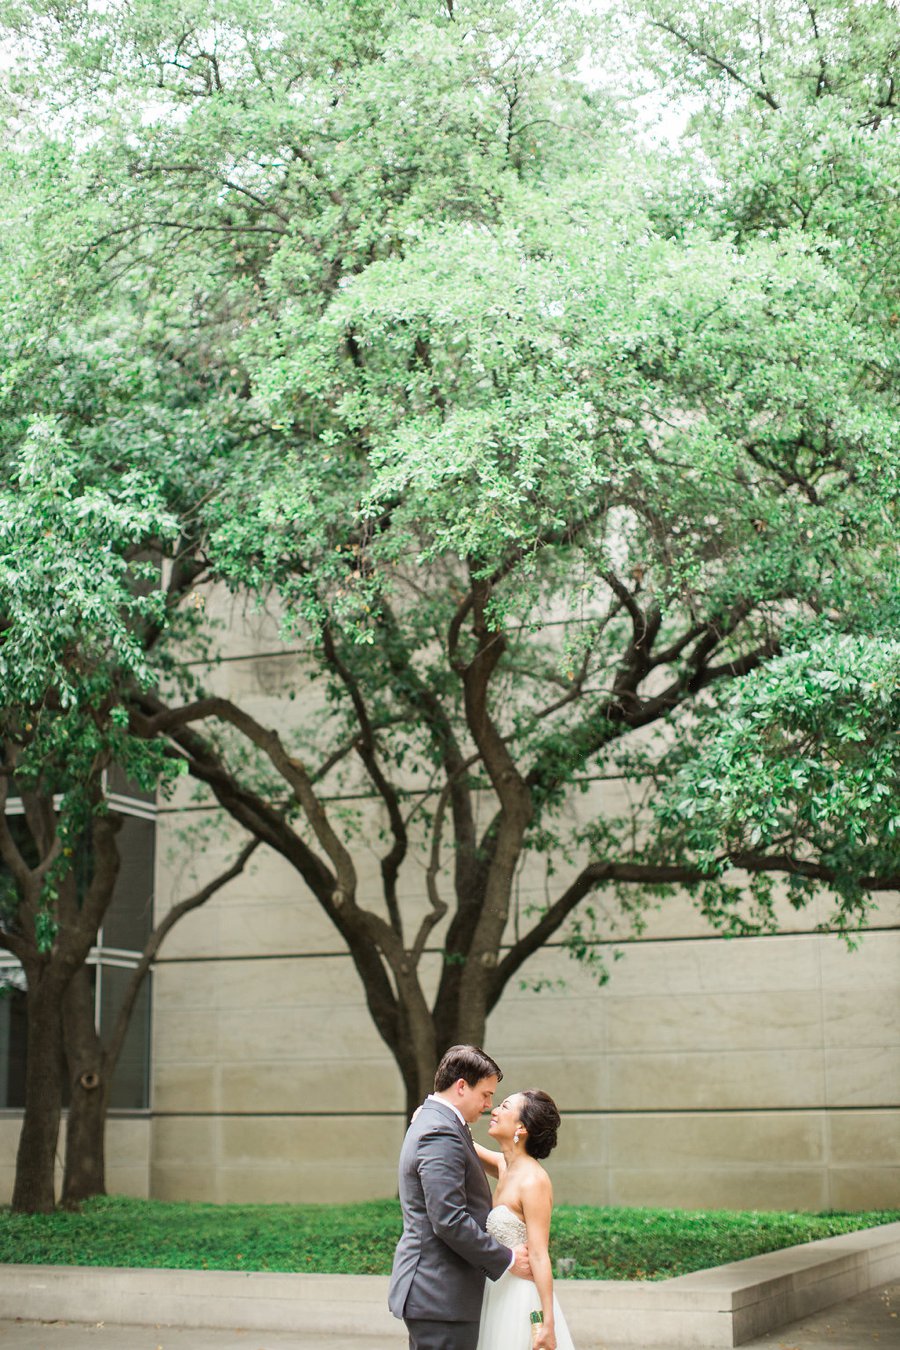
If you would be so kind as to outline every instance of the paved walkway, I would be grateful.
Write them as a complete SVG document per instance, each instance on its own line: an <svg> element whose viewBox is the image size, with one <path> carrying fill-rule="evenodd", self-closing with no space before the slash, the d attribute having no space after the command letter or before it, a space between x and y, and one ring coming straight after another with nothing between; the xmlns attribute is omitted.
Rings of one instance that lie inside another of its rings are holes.
<svg viewBox="0 0 900 1350"><path fill-rule="evenodd" d="M900 1284L892 1284L876 1289L803 1320L782 1328L748 1344L743 1350L866 1350L896 1350L900 1345Z"/></svg>
<svg viewBox="0 0 900 1350"><path fill-rule="evenodd" d="M397 1337L304 1337L301 1327L296 1333L119 1326L102 1324L88 1325L56 1322L47 1323L0 1321L0 1350L404 1350L405 1338L399 1324ZM746 1344L746 1350L900 1350L900 1283L879 1288ZM624 1350L619 1346L597 1341L595 1350Z"/></svg>

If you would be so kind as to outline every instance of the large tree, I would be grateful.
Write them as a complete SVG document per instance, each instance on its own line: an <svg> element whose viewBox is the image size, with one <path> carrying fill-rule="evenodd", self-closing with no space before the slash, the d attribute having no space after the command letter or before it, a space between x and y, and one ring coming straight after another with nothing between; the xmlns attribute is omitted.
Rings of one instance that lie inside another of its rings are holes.
<svg viewBox="0 0 900 1350"><path fill-rule="evenodd" d="M275 585L296 633L310 638L310 668L327 682L329 717L290 738L220 697L169 707L147 699L143 732L169 735L222 802L250 829L265 828L263 802L238 799L227 764L236 744L250 740L276 772L269 795L293 794L304 828L268 836L298 869L353 952L376 1022L402 1068L411 1104L426 1086L436 1053L456 1038L478 1039L506 984L599 886L699 882L711 915L736 894L725 873L813 875L855 906L859 893L897 886L896 857L856 850L852 884L798 817L790 847L734 847L729 836L698 862L673 829L657 832L639 797L633 810L571 824L571 806L588 776L616 774L654 779L660 792L720 709L715 690L826 633L867 624L882 584L896 576L891 500L872 484L872 458L889 452L892 409L860 389L852 295L804 246L646 242L639 265L613 242L609 221L567 255L520 209L515 235L435 230L417 249L350 284L323 323L324 399L353 410L339 434L379 442L356 481L339 455L331 484L292 461L266 463L210 539L220 567L240 585ZM358 844L325 801L352 778L351 759L383 804L382 905L361 903ZM527 856L550 858L549 902L510 936L515 877ZM426 904L402 914L400 873L424 847ZM437 942L445 959L436 997L429 1001L421 973L424 953ZM828 463L806 448L807 427L828 423ZM352 527L353 500L368 494L368 515ZM349 331L356 357L340 351ZM656 727L664 749L647 748Z"/></svg>
<svg viewBox="0 0 900 1350"><path fill-rule="evenodd" d="M662 163L632 138L611 100L571 76L585 39L563 6L416 5L402 13L334 2L268 15L247 2L190 14L159 5L72 12L25 5L22 23L42 43L43 103L54 102L54 61L66 69L65 99L117 97L118 117L73 147L84 189L68 254L109 286L110 306L145 295L135 352L163 363L168 398L154 399L155 464L177 488L184 566L280 604L285 630L308 652L304 678L325 688L324 710L303 709L292 730L273 730L247 708L180 679L176 648L158 639L158 685L120 682L133 733L163 744L245 829L283 854L349 947L375 1024L397 1062L412 1107L446 1043L482 1039L487 1015L528 960L555 934L585 934L583 901L602 887L622 897L676 884L692 886L712 919L741 926L770 921L769 877L805 878L834 889L838 926L857 924L871 895L899 884L895 838L858 833L848 855L787 795L768 834L706 810L702 832L685 830L680 802L704 797L700 760L716 744L735 779L747 768L728 742L730 688L740 700L789 661L824 662L840 634L879 650L896 581L896 339L885 295L853 257L850 234L883 207L846 172L842 209L820 222L752 216L720 162L679 151ZM710 118L741 144L748 133L740 63L750 59L723 18L717 70L734 65L735 98L697 79ZM348 787L370 793L381 822L380 899L364 901L360 884L371 841L332 800ZM833 112L860 164L892 109L889 99L877 122L849 106ZM630 807L574 809L590 781L614 773L635 783ZM191 389L193 443L204 447L205 485L189 473L174 409L180 380ZM524 864L546 871L546 902L511 925L516 877ZM92 462L107 463L116 423L102 415L92 423ZM867 761L882 794L896 781L896 760L880 751ZM137 396L124 418L135 455L146 415ZM807 53L788 42L778 61L806 71ZM841 722L825 719L809 733L822 748ZM675 78L680 49L652 57ZM425 972L432 951L442 956L436 992ZM870 51L853 49L864 85ZM838 779L854 761L827 758Z"/></svg>

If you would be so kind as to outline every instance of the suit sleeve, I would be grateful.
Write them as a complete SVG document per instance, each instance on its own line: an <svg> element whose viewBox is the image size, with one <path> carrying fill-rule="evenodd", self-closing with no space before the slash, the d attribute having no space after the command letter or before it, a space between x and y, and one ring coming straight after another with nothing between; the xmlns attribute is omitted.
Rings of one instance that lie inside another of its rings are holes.
<svg viewBox="0 0 900 1350"><path fill-rule="evenodd" d="M498 1242L480 1227L468 1211L465 1187L466 1163L466 1144L455 1134L434 1131L423 1135L418 1149L417 1169L422 1187L427 1215L435 1234L464 1260L496 1280L509 1268L512 1250Z"/></svg>

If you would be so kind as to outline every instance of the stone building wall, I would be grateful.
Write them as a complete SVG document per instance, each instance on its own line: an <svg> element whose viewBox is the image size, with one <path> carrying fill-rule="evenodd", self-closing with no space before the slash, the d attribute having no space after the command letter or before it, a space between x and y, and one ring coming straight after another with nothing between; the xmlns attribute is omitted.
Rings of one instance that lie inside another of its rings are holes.
<svg viewBox="0 0 900 1350"><path fill-rule="evenodd" d="M564 1115L559 1147L549 1162L558 1200L572 1203L810 1209L900 1205L900 933L887 917L851 953L839 938L811 932L816 915L794 915L795 930L767 937L726 940L713 936L686 903L668 902L641 937L622 943L604 988L556 946L533 957L522 979L549 985L537 993L514 982L490 1018L486 1046L505 1070L501 1091L539 1085L553 1094ZM400 1074L371 1024L351 962L288 866L270 855L206 909L182 922L170 940L156 975L151 1193L161 1198L276 1201L360 1199L392 1195L403 1122Z"/></svg>
<svg viewBox="0 0 900 1350"><path fill-rule="evenodd" d="M900 896L885 903L856 951L815 930L827 907L785 912L780 934L727 941L715 935L685 900L667 900L638 937L623 931L604 988L555 945L534 956L490 1017L485 1045L506 1070L502 1090L539 1085L555 1095L564 1117L559 1147L549 1164L559 1202L603 1204L818 1209L900 1205ZM145 1113L113 1114L109 1125L110 1189L160 1198L220 1201L339 1201L391 1196L404 1121L400 1075L370 1021L356 973L336 934L290 866L263 848L245 873L172 930L153 975L151 1108ZM238 699L268 725L283 727L285 716L312 715L315 694L288 706L284 694L302 684L297 655L283 648L273 616L241 612L220 600L216 614L229 625L228 658L211 677L212 688ZM238 846L236 835L185 786L160 806L157 822L155 917L228 865ZM0 1199L10 1195L20 1113L0 1112ZM424 907L424 868L410 863L402 876L402 902ZM358 851L363 895L377 902L375 843ZM543 897L544 876L534 864L521 877L518 904ZM594 784L578 809L598 809L609 803L610 784ZM357 802L373 842L379 820L373 803ZM184 841L188 824L202 831L201 843ZM435 981L440 956L428 956Z"/></svg>

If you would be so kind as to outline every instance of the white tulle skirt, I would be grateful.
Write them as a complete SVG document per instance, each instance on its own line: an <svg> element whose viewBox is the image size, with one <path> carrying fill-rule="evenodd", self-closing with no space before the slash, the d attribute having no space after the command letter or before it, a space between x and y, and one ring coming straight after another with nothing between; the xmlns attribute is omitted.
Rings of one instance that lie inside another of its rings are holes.
<svg viewBox="0 0 900 1350"><path fill-rule="evenodd" d="M530 1314L532 1310L540 1308L540 1300L534 1284L506 1272L498 1281L486 1281L477 1350L532 1350ZM574 1346L557 1298L554 1294L554 1321L558 1350L574 1350Z"/></svg>

